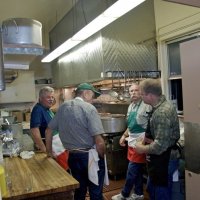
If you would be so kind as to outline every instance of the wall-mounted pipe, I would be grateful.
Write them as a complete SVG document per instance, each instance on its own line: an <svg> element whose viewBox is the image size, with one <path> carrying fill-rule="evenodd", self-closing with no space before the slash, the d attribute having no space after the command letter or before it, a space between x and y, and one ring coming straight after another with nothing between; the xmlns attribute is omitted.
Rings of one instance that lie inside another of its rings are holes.
<svg viewBox="0 0 200 200"><path fill-rule="evenodd" d="M5 86L4 71L4 61L3 50L2 35L2 29L0 29L0 91L1 91L5 90Z"/></svg>

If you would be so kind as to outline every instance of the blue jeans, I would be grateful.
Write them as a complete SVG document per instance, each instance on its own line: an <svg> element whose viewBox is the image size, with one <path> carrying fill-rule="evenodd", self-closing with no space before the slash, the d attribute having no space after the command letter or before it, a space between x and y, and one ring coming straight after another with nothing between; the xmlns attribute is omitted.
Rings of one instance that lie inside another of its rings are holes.
<svg viewBox="0 0 200 200"><path fill-rule="evenodd" d="M72 176L79 182L80 186L79 188L75 190L74 200L85 200L86 192L87 194L87 189L89 189L90 199L93 200L103 200L103 196L102 193L104 180L105 170L105 163L103 158L100 158L99 163L99 168L100 170L98 171L99 185L96 185L90 181L89 182L88 175L88 152L84 153L80 152L82 153L70 153L69 156L68 162L71 170Z"/></svg>
<svg viewBox="0 0 200 200"><path fill-rule="evenodd" d="M155 186L152 182L150 178L148 176L147 185L147 190L150 196L150 200L171 200L172 193L171 195L172 190L173 174L178 168L178 166L179 160L171 160L169 161L168 170L168 185L167 187L159 186Z"/></svg>
<svg viewBox="0 0 200 200"><path fill-rule="evenodd" d="M143 163L139 163L129 162L127 172L125 185L124 186L122 192L121 192L124 197L129 197L131 191L134 185L135 185L135 193L138 195L143 195L143 168L144 164Z"/></svg>

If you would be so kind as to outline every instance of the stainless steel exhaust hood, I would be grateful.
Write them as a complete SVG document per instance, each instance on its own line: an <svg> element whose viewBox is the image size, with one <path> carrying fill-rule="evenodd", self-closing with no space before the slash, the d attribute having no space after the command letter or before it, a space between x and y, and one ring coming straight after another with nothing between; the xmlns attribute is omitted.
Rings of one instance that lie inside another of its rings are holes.
<svg viewBox="0 0 200 200"><path fill-rule="evenodd" d="M86 81L91 82L102 80L106 78L106 73L110 71L126 70L127 71L153 71L157 70L157 51L155 29L154 4L153 1L145 1L144 3L117 20L102 30L81 43L69 52L65 54L58 59L58 63L52 62L52 68L56 87L61 87L73 85ZM55 47L56 45L57 37L53 37L60 31L61 35L62 31L67 25L68 20L66 19L65 26L59 26L50 33L52 45L55 41Z"/></svg>

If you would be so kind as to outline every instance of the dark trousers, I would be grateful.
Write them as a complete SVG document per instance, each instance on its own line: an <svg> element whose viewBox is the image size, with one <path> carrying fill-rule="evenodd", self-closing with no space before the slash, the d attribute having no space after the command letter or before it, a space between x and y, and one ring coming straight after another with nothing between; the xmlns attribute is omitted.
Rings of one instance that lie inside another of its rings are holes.
<svg viewBox="0 0 200 200"><path fill-rule="evenodd" d="M147 191L148 191L150 196L150 200L171 200L172 196L172 188L173 178L173 174L178 168L178 160L171 160L169 161L168 170L168 186L157 186L152 182L151 178L148 178L147 185Z"/></svg>
<svg viewBox="0 0 200 200"><path fill-rule="evenodd" d="M143 168L144 164L143 163L139 163L129 162L127 171L126 180L124 187L121 193L125 197L129 197L131 191L134 185L134 190L137 195L143 195Z"/></svg>
<svg viewBox="0 0 200 200"><path fill-rule="evenodd" d="M80 152L82 153L70 153L69 156L68 162L71 170L72 176L80 183L80 187L79 188L75 190L75 193L74 200L85 200L86 192L87 194L87 188L89 191L90 199L93 200L103 200L103 196L102 193L104 180L105 170L105 163L103 158L100 158L99 163L98 161L99 167L98 175L99 181L99 185L96 185L90 181L89 182L88 175L88 155L87 151L86 153Z"/></svg>

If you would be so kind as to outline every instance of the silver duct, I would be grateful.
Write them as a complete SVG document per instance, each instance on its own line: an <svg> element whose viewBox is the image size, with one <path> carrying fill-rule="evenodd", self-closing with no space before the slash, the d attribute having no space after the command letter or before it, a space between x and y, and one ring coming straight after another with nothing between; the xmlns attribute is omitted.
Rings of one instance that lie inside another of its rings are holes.
<svg viewBox="0 0 200 200"><path fill-rule="evenodd" d="M2 35L2 29L0 29L0 91L1 91L5 90L5 86L4 71L4 61L3 50Z"/></svg>

